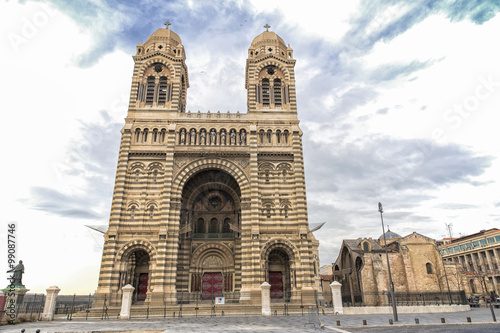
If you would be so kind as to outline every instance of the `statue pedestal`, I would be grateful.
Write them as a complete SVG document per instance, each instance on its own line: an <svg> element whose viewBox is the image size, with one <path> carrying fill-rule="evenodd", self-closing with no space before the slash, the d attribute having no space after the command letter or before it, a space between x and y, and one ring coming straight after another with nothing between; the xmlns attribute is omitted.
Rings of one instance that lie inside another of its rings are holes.
<svg viewBox="0 0 500 333"><path fill-rule="evenodd" d="M5 305L5 317L7 321L16 319L18 312L19 307L23 304L24 296L30 290L22 286L15 286L13 287L8 287L2 290L3 294L7 297Z"/></svg>

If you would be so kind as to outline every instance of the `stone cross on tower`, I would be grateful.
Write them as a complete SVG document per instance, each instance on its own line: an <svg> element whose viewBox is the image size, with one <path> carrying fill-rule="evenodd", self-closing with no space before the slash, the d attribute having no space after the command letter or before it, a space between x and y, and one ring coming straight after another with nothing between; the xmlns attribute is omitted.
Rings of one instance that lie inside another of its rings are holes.
<svg viewBox="0 0 500 333"><path fill-rule="evenodd" d="M171 24L169 21L168 19L166 23L163 24L166 26L166 29L169 29L169 27Z"/></svg>
<svg viewBox="0 0 500 333"><path fill-rule="evenodd" d="M268 30L271 26L267 24L263 27L266 28L267 33L269 30Z"/></svg>

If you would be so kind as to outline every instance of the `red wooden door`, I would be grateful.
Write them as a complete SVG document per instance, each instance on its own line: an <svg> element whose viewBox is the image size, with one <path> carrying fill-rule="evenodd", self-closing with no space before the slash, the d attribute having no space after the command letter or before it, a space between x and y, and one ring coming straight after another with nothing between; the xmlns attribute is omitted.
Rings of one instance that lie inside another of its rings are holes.
<svg viewBox="0 0 500 333"><path fill-rule="evenodd" d="M269 282L271 286L270 291L270 295L271 299L279 299L283 298L283 287L282 272L269 272Z"/></svg>
<svg viewBox="0 0 500 333"><path fill-rule="evenodd" d="M141 273L139 276L139 282L137 294L137 301L144 301L146 298L147 291L148 285L148 273Z"/></svg>
<svg viewBox="0 0 500 333"><path fill-rule="evenodd" d="M202 286L202 299L206 300L211 299L222 296L223 282L223 278L221 273L206 273L203 275Z"/></svg>

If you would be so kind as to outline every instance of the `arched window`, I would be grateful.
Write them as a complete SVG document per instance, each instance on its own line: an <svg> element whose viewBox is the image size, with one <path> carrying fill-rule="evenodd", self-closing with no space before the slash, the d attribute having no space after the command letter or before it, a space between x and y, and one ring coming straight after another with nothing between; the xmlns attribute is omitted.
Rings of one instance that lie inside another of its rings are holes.
<svg viewBox="0 0 500 333"><path fill-rule="evenodd" d="M165 139L166 131L166 129L162 129L161 131L160 138L160 142L163 143Z"/></svg>
<svg viewBox="0 0 500 333"><path fill-rule="evenodd" d="M159 171L155 170L153 172L153 182L156 183L157 181L158 172Z"/></svg>
<svg viewBox="0 0 500 333"><path fill-rule="evenodd" d="M270 84L269 79L263 79L262 82L262 102L263 106L270 106Z"/></svg>
<svg viewBox="0 0 500 333"><path fill-rule="evenodd" d="M153 142L157 142L158 140L158 129L154 128L156 129L153 129Z"/></svg>
<svg viewBox="0 0 500 333"><path fill-rule="evenodd" d="M270 178L270 174L269 170L265 170L265 182L268 183L269 183Z"/></svg>
<svg viewBox="0 0 500 333"><path fill-rule="evenodd" d="M135 205L131 205L133 206L129 206L131 207L128 209L130 213L130 219L132 219L133 220L135 216L135 211L136 213L137 207Z"/></svg>
<svg viewBox="0 0 500 333"><path fill-rule="evenodd" d="M283 135L284 143L288 144L289 131L287 130L286 129L283 133Z"/></svg>
<svg viewBox="0 0 500 333"><path fill-rule="evenodd" d="M148 131L149 133L148 129L144 129L143 134L143 138L142 142L147 142L148 136Z"/></svg>
<svg viewBox="0 0 500 333"><path fill-rule="evenodd" d="M263 144L264 142L264 132L265 134L264 130L260 130L259 135L260 139L260 143Z"/></svg>
<svg viewBox="0 0 500 333"><path fill-rule="evenodd" d="M229 233L231 232L230 225L230 219L228 218L227 217L224 221L222 233Z"/></svg>
<svg viewBox="0 0 500 333"><path fill-rule="evenodd" d="M272 141L272 132L273 131L269 130L267 132L267 143L271 143Z"/></svg>
<svg viewBox="0 0 500 333"><path fill-rule="evenodd" d="M135 131L136 142L139 142L140 140L140 138L141 132L139 128L138 127Z"/></svg>
<svg viewBox="0 0 500 333"><path fill-rule="evenodd" d="M205 223L203 219L201 218L199 218L197 222L196 231L198 233L205 233Z"/></svg>
<svg viewBox="0 0 500 333"><path fill-rule="evenodd" d="M278 79L274 79L273 86L273 90L274 104L276 107L280 107L282 106L281 87L281 80L277 78Z"/></svg>
<svg viewBox="0 0 500 333"><path fill-rule="evenodd" d="M214 219L211 219L209 227L209 233L218 233L219 230L218 226L218 222L216 218L212 218Z"/></svg>
<svg viewBox="0 0 500 333"><path fill-rule="evenodd" d="M285 206L284 209L285 218L288 218L289 216L289 207L287 206Z"/></svg>
<svg viewBox="0 0 500 333"><path fill-rule="evenodd" d="M150 205L152 206L149 206L148 210L149 214L149 218L152 219L154 217L154 213L155 209L154 205Z"/></svg>
<svg viewBox="0 0 500 333"><path fill-rule="evenodd" d="M150 76L147 80L146 102L146 104L152 105L153 104L154 96L155 82L155 78L154 76Z"/></svg>
<svg viewBox="0 0 500 333"><path fill-rule="evenodd" d="M159 78L159 84L158 103L160 105L164 105L166 101L167 97L167 77L163 76Z"/></svg>
<svg viewBox="0 0 500 333"><path fill-rule="evenodd" d="M426 263L426 266L427 274L431 274L433 273L432 268L432 264L430 263Z"/></svg>
<svg viewBox="0 0 500 333"><path fill-rule="evenodd" d="M279 130L276 131L276 135L277 143L280 144L281 142L281 131Z"/></svg>

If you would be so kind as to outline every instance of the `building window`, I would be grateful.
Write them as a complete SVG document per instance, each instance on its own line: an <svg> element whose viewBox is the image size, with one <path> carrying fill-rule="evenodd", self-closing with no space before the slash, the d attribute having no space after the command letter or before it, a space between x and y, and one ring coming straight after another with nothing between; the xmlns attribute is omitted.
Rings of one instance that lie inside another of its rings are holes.
<svg viewBox="0 0 500 333"><path fill-rule="evenodd" d="M369 244L368 242L364 242L363 245L363 250L367 252L370 251Z"/></svg>
<svg viewBox="0 0 500 333"><path fill-rule="evenodd" d="M213 218L210 222L209 229L209 233L218 233L218 222L216 218Z"/></svg>
<svg viewBox="0 0 500 333"><path fill-rule="evenodd" d="M151 76L147 79L146 103L147 104L152 105L153 103L154 97L155 81L155 77Z"/></svg>
<svg viewBox="0 0 500 333"><path fill-rule="evenodd" d="M479 247L479 241L474 241L473 244L474 247Z"/></svg>
<svg viewBox="0 0 500 333"><path fill-rule="evenodd" d="M480 242L482 246L486 246L487 244L486 240L482 239L484 240L480 240Z"/></svg>
<svg viewBox="0 0 500 333"><path fill-rule="evenodd" d="M432 264L430 263L426 263L426 266L427 274L431 274L433 273L432 268Z"/></svg>
<svg viewBox="0 0 500 333"><path fill-rule="evenodd" d="M270 106L270 86L269 79L263 79L262 82L262 102L263 106Z"/></svg>
<svg viewBox="0 0 500 333"><path fill-rule="evenodd" d="M159 78L159 87L158 104L160 105L164 105L166 101L167 97L167 77L163 76Z"/></svg>
<svg viewBox="0 0 500 333"><path fill-rule="evenodd" d="M279 79L274 79L273 86L274 103L276 107L280 107L282 106L281 87L281 80Z"/></svg>
<svg viewBox="0 0 500 333"><path fill-rule="evenodd" d="M198 219L196 228L196 232L199 233L205 233L205 224L203 219L201 218L199 219Z"/></svg>
<svg viewBox="0 0 500 333"><path fill-rule="evenodd" d="M494 237L490 237L492 238L488 238L487 240L489 244L492 243L496 242L495 241Z"/></svg>
<svg viewBox="0 0 500 333"><path fill-rule="evenodd" d="M227 217L224 221L223 229L222 232L225 233L229 233L231 232L230 225L230 219L228 218Z"/></svg>
<svg viewBox="0 0 500 333"><path fill-rule="evenodd" d="M139 132L141 132L139 128L138 127L135 131L136 142L139 142L140 141L140 137L141 133Z"/></svg>
<svg viewBox="0 0 500 333"><path fill-rule="evenodd" d="M158 138L158 129L154 128L156 129L153 129L153 142L157 142Z"/></svg>

